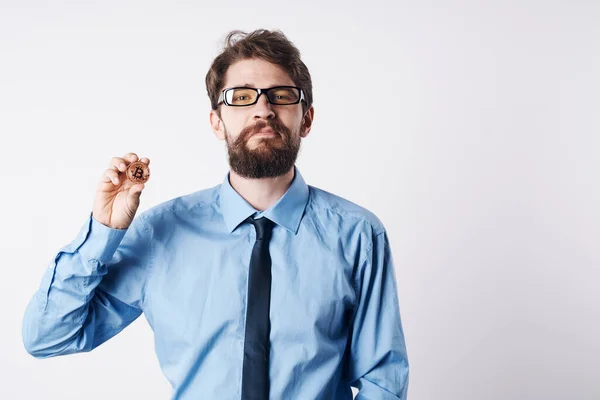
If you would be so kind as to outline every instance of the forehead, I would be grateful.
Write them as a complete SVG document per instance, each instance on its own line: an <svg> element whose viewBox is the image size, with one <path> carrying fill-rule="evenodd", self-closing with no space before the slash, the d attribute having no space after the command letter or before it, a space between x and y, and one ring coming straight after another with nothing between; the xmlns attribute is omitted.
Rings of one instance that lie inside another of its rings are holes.
<svg viewBox="0 0 600 400"><path fill-rule="evenodd" d="M263 88L280 85L295 85L287 72L280 66L261 59L245 59L236 62L229 67L226 73L224 88L249 85L252 87Z"/></svg>

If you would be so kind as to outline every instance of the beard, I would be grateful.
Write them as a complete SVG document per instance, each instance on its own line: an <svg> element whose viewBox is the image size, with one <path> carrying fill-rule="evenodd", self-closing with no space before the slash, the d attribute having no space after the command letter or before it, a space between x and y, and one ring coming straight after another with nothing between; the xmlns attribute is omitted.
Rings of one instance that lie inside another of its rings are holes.
<svg viewBox="0 0 600 400"><path fill-rule="evenodd" d="M293 132L280 122L269 120L259 120L255 125L244 128L234 141L231 138L225 126L226 145L228 152L229 165L235 173L245 178L252 179L270 178L285 175L295 164L301 145L301 138L299 134L301 126ZM251 136L267 126L273 130L276 136L251 139ZM253 149L249 148L247 143L251 140L258 142Z"/></svg>

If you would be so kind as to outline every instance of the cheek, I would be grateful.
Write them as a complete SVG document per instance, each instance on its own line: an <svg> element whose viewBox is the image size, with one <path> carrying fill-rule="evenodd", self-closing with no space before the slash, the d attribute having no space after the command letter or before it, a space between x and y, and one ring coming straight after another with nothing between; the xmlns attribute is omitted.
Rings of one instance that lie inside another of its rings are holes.
<svg viewBox="0 0 600 400"><path fill-rule="evenodd" d="M244 126L243 125L239 125L239 126L231 121L230 121L224 124L224 133L226 137L227 141L231 143L236 141L239 137L240 133Z"/></svg>
<svg viewBox="0 0 600 400"><path fill-rule="evenodd" d="M289 128L291 129L300 126L300 124L302 124L303 119L301 110L298 112L280 112L277 116L279 120Z"/></svg>
<svg viewBox="0 0 600 400"><path fill-rule="evenodd" d="M304 124L304 118L303 113L301 107L297 112L293 114L294 126L298 127L302 127Z"/></svg>
<svg viewBox="0 0 600 400"><path fill-rule="evenodd" d="M245 126L245 120L246 122L245 116L241 115L233 115L229 113L227 115L223 114L222 117L223 124L230 135L237 135Z"/></svg>

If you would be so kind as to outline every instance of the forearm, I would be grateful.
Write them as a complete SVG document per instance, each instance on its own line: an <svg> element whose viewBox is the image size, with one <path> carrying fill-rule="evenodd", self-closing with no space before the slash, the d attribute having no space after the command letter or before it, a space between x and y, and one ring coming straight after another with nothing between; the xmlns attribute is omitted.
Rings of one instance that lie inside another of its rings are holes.
<svg viewBox="0 0 600 400"><path fill-rule="evenodd" d="M61 249L45 271L40 286L28 304L24 316L22 328L23 343L28 352L34 356L40 358L91 350L94 344L95 327L99 321L96 314L96 309L102 301L102 294L95 290L107 272L105 262L111 258L124 235L124 231L112 230L89 218L74 241Z"/></svg>

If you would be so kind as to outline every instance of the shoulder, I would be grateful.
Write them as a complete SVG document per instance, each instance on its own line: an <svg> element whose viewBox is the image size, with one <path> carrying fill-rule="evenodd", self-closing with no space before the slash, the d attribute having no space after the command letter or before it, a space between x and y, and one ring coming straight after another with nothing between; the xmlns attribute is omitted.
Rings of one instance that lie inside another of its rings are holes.
<svg viewBox="0 0 600 400"><path fill-rule="evenodd" d="M173 198L158 204L142 212L139 216L140 219L150 222L156 220L167 218L184 214L210 212L214 209L212 206L217 200L220 184L215 186Z"/></svg>
<svg viewBox="0 0 600 400"><path fill-rule="evenodd" d="M353 226L362 225L376 235L385 231L385 227L383 223L377 215L365 207L343 197L308 184L309 190L309 206L317 213L324 213L332 218L336 218L344 225L349 224Z"/></svg>

